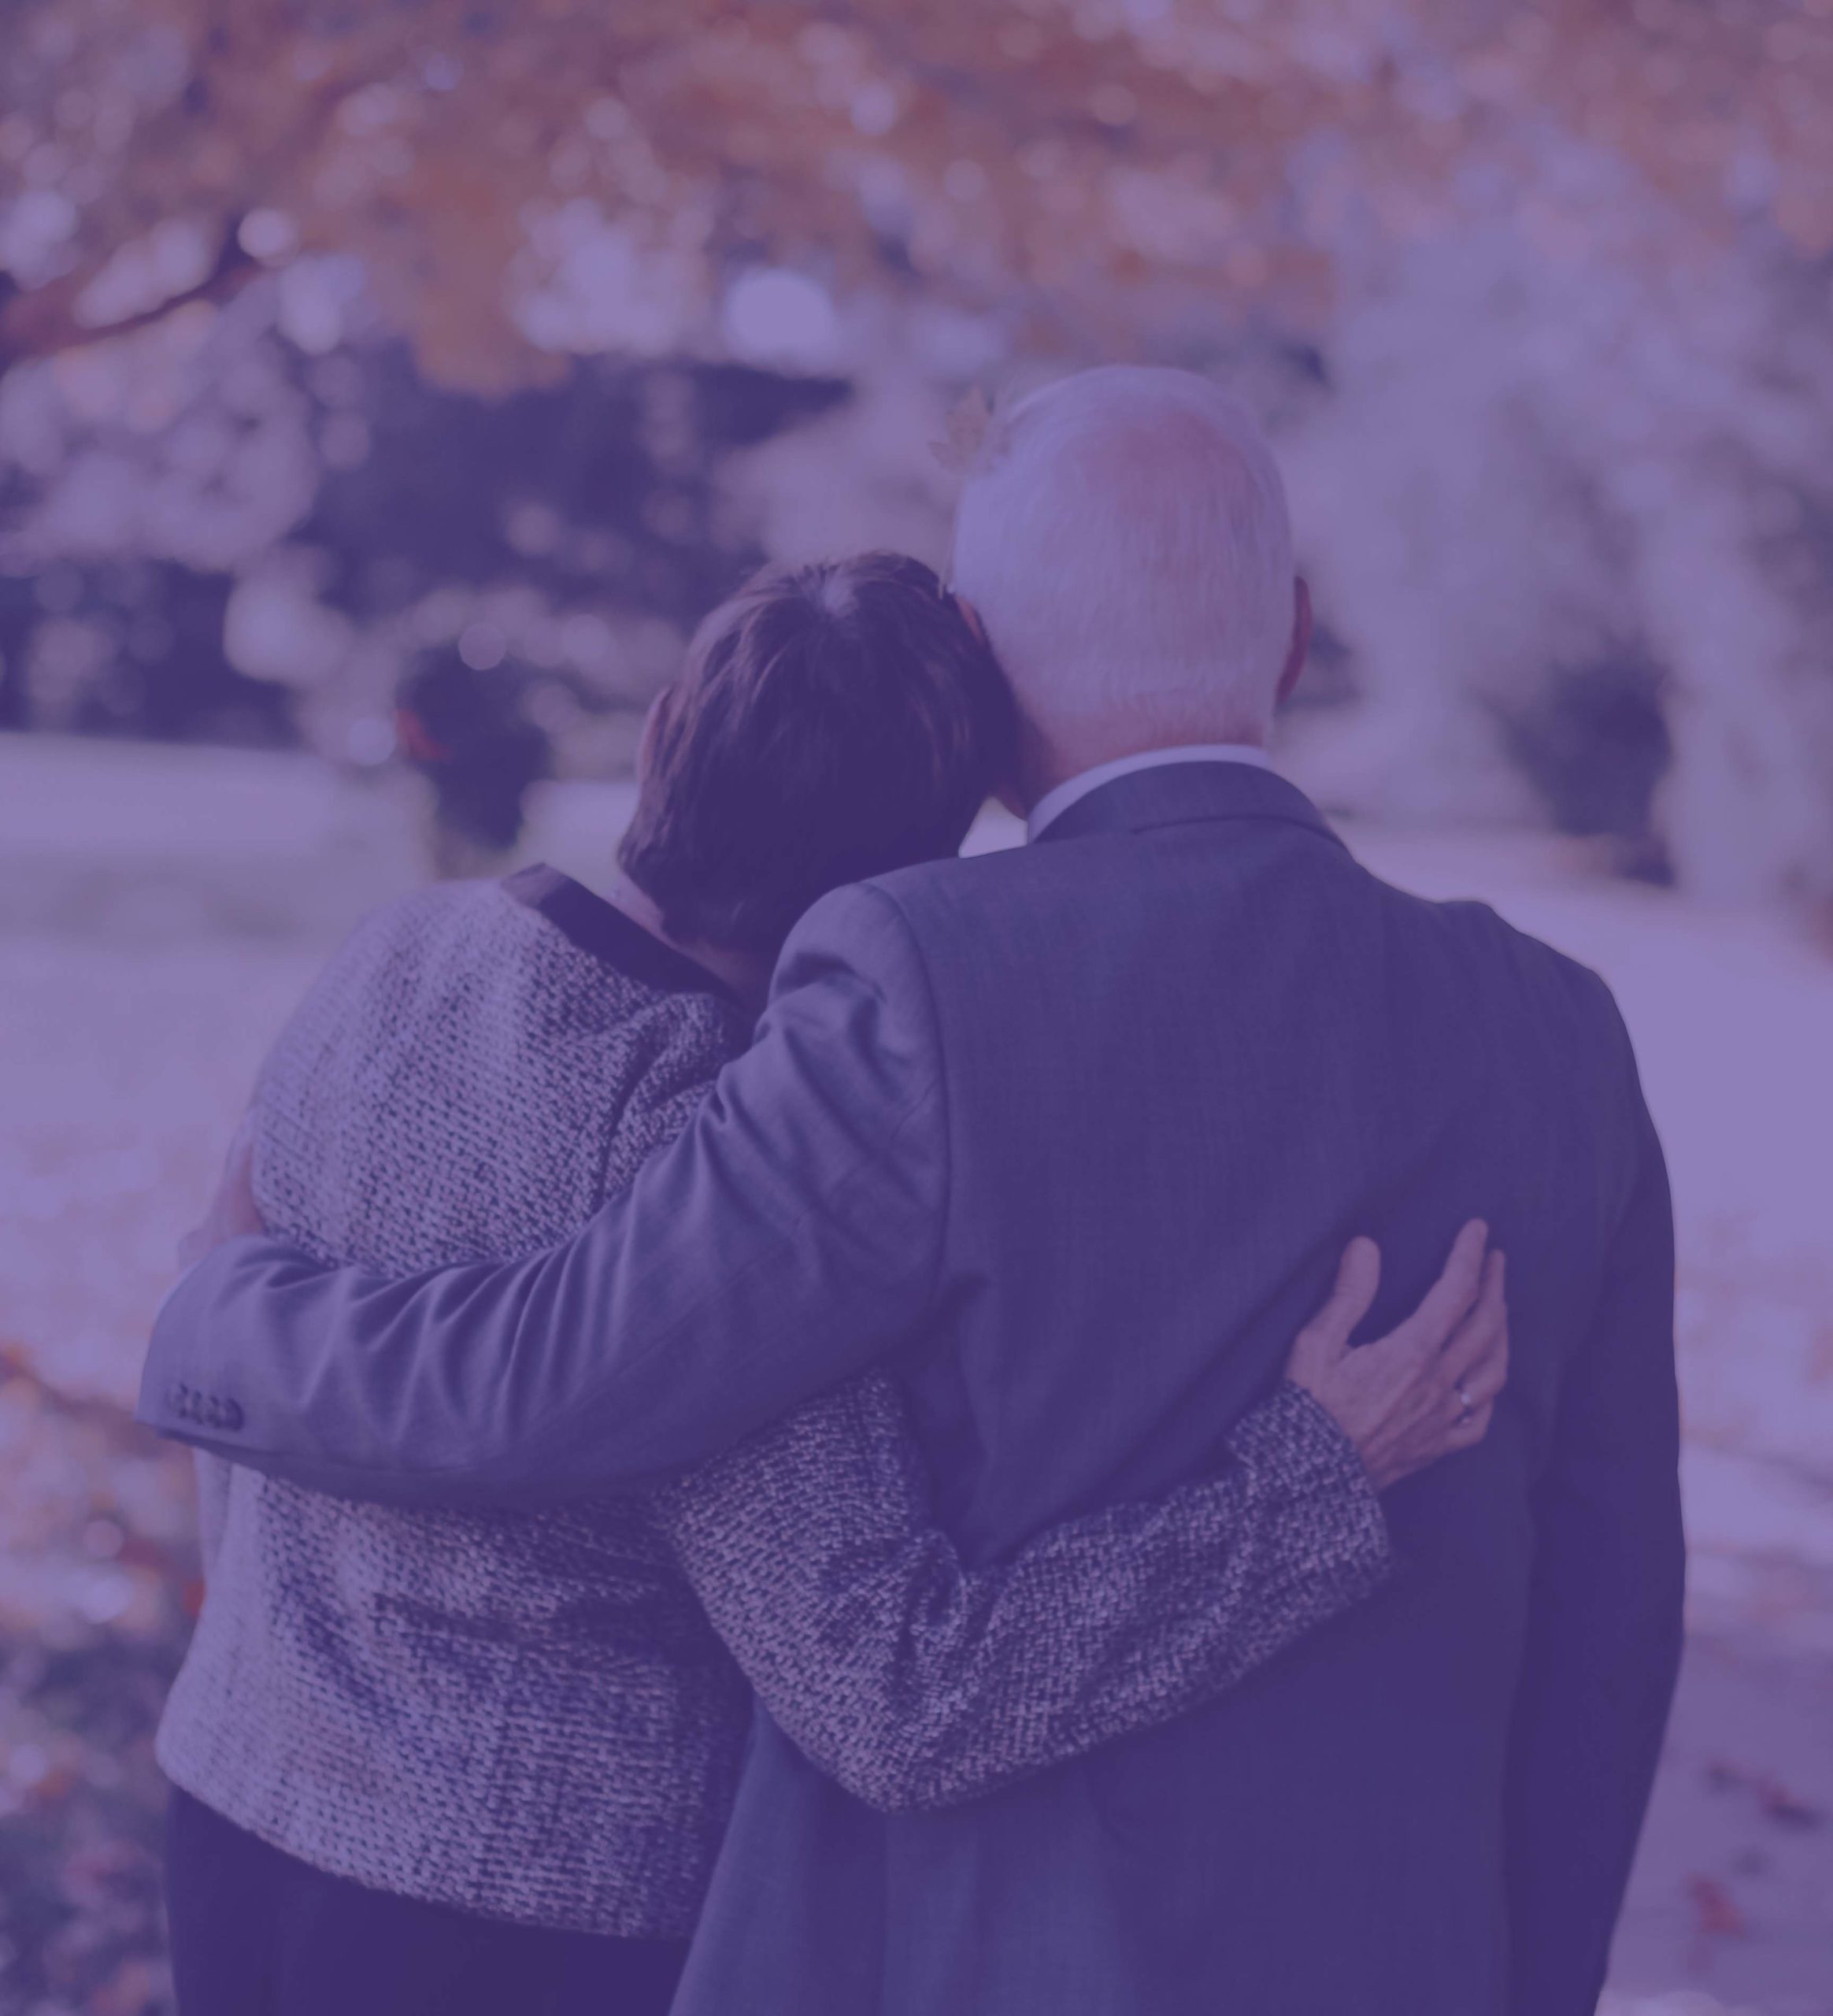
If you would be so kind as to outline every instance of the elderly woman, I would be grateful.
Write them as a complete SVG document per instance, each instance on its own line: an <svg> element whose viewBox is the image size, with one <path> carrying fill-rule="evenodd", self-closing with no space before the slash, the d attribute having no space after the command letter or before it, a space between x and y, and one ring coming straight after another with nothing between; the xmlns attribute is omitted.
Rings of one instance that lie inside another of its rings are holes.
<svg viewBox="0 0 1833 2016"><path fill-rule="evenodd" d="M1379 1584L1388 1563L1377 1488L1479 1433L1436 1404L1450 1381L1487 1395L1502 1376L1500 1298L1477 1290L1481 1237L1467 1238L1408 1334L1346 1351L1373 1292L1373 1251L1359 1241L1336 1297L1295 1350L1292 1379L1234 1430L1220 1470L1172 1494L1044 1532L1011 1560L970 1573L934 1523L896 1384L872 1374L652 1497L532 1513L427 1512L350 1503L205 1459L208 1599L161 1728L158 1754L175 1786L168 1883L177 1988L183 2016L389 2016L665 2010L726 1819L754 1690L786 1732L859 1799L893 1807L958 1801L1205 1701ZM547 869L422 893L363 925L314 988L268 1062L254 1109L254 1191L265 1221L322 1258L405 1272L533 1249L564 1237L679 1129L747 1035L778 947L804 908L835 886L956 849L1006 759L1007 696L984 644L917 562L872 556L765 578L709 618L650 721L639 808L605 898Z"/></svg>

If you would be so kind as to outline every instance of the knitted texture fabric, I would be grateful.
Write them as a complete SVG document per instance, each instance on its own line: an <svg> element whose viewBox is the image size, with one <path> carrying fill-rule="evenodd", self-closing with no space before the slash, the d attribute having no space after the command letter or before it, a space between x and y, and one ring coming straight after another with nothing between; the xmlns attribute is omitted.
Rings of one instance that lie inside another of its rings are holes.
<svg viewBox="0 0 1833 2016"><path fill-rule="evenodd" d="M307 1862L373 1887L527 1922L637 1936L680 1935L691 1927L735 1781L749 1693L640 1499L539 1511L413 1510L346 1502L206 1458L207 1592L196 1636L162 1721L157 1753L169 1777L235 1823ZM259 1084L256 1191L266 1221L315 1256L403 1273L532 1250L565 1236L681 1126L710 1078L749 1034L742 1014L712 994L656 989L593 957L495 884L431 889L371 918L328 966L278 1041Z"/></svg>
<svg viewBox="0 0 1833 2016"><path fill-rule="evenodd" d="M1122 1503L1046 1528L1010 1558L967 1569L938 1526L901 1388L874 1375L852 1381L659 1493L657 1507L706 1607L774 1718L813 1761L855 1796L883 1811L923 1810L951 1806L1204 1704L1382 1584L1391 1566L1385 1519L1357 1451L1312 1395L1286 1383L1235 1426L1216 1472L1154 1501Z"/></svg>

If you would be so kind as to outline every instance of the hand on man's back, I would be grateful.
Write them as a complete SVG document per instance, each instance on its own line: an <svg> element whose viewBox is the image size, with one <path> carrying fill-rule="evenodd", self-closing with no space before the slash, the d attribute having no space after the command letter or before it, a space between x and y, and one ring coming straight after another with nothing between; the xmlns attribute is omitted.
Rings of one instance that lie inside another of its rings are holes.
<svg viewBox="0 0 1833 2016"><path fill-rule="evenodd" d="M176 1255L179 1268L187 1270L215 1248L237 1237L260 1234L267 1230L254 1195L253 1160L257 1121L252 1106L244 1115L230 1143L213 1196L202 1220L180 1240Z"/></svg>
<svg viewBox="0 0 1833 2016"><path fill-rule="evenodd" d="M1487 1250L1487 1227L1474 1219L1460 1232L1444 1270L1413 1314L1386 1336L1353 1349L1350 1337L1372 1303L1380 1277L1380 1251L1372 1240L1357 1238L1345 1251L1331 1297L1295 1340L1287 1375L1324 1406L1357 1448L1377 1490L1383 1490L1450 1453L1476 1445L1485 1436L1508 1373L1509 1332L1502 1254Z"/></svg>

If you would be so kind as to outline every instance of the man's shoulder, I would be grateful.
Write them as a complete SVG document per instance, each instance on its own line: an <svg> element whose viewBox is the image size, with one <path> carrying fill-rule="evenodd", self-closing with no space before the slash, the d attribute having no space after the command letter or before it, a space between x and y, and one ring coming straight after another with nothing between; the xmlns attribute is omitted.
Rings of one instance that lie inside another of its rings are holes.
<svg viewBox="0 0 1833 2016"><path fill-rule="evenodd" d="M1066 847L1031 845L1000 848L979 854L921 863L877 877L846 892L861 902L856 916L869 921L873 905L894 914L920 937L932 931L983 928L1008 908L1077 900L1128 902L1145 893L1124 873L1122 862ZM1316 856L1339 886L1346 880L1357 898L1410 914L1437 935L1465 948L1468 955L1509 964L1546 976L1594 1004L1610 1002L1609 989L1595 970L1509 921L1489 903L1478 899L1430 899L1383 880L1346 852L1333 850Z"/></svg>
<svg viewBox="0 0 1833 2016"><path fill-rule="evenodd" d="M1023 916L1035 918L1050 902L1051 876L1038 873L1037 849L1013 849L920 863L831 891L812 906L791 934L779 973L794 965L812 969L828 961L864 970L895 969L942 956L969 942L983 946L998 943L1004 925Z"/></svg>
<svg viewBox="0 0 1833 2016"><path fill-rule="evenodd" d="M1609 985L1596 969L1510 921L1487 902L1472 899L1428 900L1380 884L1398 900L1420 905L1436 914L1446 931L1457 936L1477 956L1486 958L1519 979L1563 995L1579 1014L1620 1027L1621 1018Z"/></svg>
<svg viewBox="0 0 1833 2016"><path fill-rule="evenodd" d="M1010 909L1087 897L1098 900L1099 869L1091 876L1087 859L1065 847L1016 845L916 864L879 876L858 886L920 934L984 923Z"/></svg>
<svg viewBox="0 0 1833 2016"><path fill-rule="evenodd" d="M1437 976L1430 983L1435 991L1447 988L1490 1042L1528 1069L1527 1059L1537 1057L1564 1095L1597 1115L1613 1113L1631 1120L1641 1106L1639 1075L1633 1040L1611 988L1597 970L1511 921L1487 902L1472 899L1431 899L1369 877L1390 910L1409 913L1418 928L1424 970Z"/></svg>
<svg viewBox="0 0 1833 2016"><path fill-rule="evenodd" d="M924 969L931 980L954 969L976 986L1004 958L1025 964L1086 958L1091 930L1151 932L1157 908L1128 856L1119 851L1043 843L919 864L835 891L811 911L805 943L853 965L884 971ZM1382 880L1342 850L1316 850L1319 904L1339 923L1346 911L1362 920L1352 939L1457 969L1490 1001L1627 1059L1630 1053L1622 1020L1609 986L1595 970L1511 922L1485 901L1430 899ZM1174 933L1184 927L1188 886L1167 899L1165 928Z"/></svg>

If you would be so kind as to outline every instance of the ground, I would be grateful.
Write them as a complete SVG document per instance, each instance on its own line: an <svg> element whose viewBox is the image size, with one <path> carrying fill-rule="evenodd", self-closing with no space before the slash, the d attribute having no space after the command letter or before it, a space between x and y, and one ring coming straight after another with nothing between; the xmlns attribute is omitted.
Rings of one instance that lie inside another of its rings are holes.
<svg viewBox="0 0 1833 2016"><path fill-rule="evenodd" d="M0 2016L150 2016L167 2007L157 1929L157 1781L146 1744L195 1596L187 1465L124 1421L146 1326L268 1040L324 951L354 916L417 880L413 801L389 780L341 780L304 760L0 739ZM1688 1660L1659 1792L1617 1951L1613 2016L1833 2016L1833 1277L1824 1229L1833 1188L1833 962L1776 919L1702 910L1669 894L1609 881L1585 850L1536 837L1351 832L1352 844L1383 874L1429 895L1476 895L1605 972L1624 1006L1673 1167L1682 1247L1682 1371L1688 1436L1684 1480L1694 1555ZM548 787L529 846L589 878L602 870L623 800L613 789Z"/></svg>

